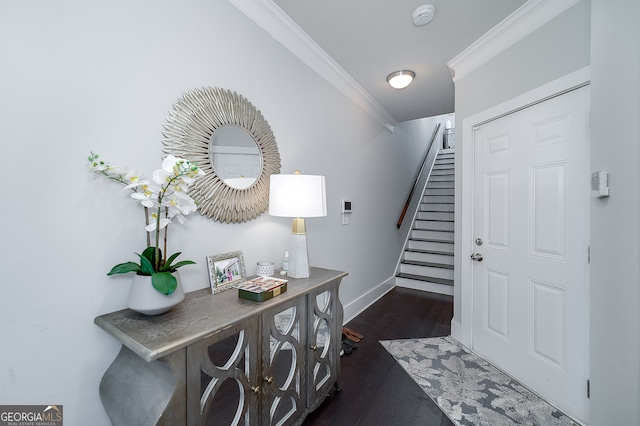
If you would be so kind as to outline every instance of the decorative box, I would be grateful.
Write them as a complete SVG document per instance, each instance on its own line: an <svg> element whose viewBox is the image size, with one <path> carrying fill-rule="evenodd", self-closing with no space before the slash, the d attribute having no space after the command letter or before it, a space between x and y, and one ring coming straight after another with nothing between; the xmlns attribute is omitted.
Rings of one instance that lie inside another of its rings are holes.
<svg viewBox="0 0 640 426"><path fill-rule="evenodd" d="M287 288L287 280L277 278L260 276L248 280L237 285L239 298L260 302L268 300L282 293L286 292Z"/></svg>

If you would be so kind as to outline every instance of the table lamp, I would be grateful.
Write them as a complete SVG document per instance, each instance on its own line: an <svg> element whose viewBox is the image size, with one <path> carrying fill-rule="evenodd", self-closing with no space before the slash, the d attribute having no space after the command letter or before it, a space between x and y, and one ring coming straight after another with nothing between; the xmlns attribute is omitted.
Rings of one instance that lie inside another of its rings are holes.
<svg viewBox="0 0 640 426"><path fill-rule="evenodd" d="M294 217L292 227L292 245L289 251L290 257L288 275L294 278L309 278L309 265L304 218L327 216L325 181L325 177L316 175L302 175L298 170L294 174L274 174L270 176L269 214L273 216L288 217Z"/></svg>

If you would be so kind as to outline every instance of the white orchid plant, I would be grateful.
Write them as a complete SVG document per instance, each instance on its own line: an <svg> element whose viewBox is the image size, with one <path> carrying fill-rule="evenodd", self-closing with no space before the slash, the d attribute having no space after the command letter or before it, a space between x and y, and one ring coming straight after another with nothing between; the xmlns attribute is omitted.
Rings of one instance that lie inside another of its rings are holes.
<svg viewBox="0 0 640 426"><path fill-rule="evenodd" d="M172 264L181 252L175 253L167 259L166 254L168 225L175 220L183 224L186 216L195 211L198 207L192 198L187 194L189 186L204 173L198 166L187 160L169 155L164 158L161 168L154 171L151 181L145 180L140 173L115 166L101 160L97 154L91 152L88 158L90 170L96 174L101 174L124 185L126 189L132 190L131 197L139 201L144 208L147 237L147 247L141 254L135 253L140 259L140 263L127 262L114 266L107 275L121 274L132 272L141 275L151 276L152 285L159 292L166 295L172 294L177 287L177 279L171 274L179 268L196 262L185 260ZM162 232L165 256L160 248L160 238ZM151 243L153 235L155 243Z"/></svg>

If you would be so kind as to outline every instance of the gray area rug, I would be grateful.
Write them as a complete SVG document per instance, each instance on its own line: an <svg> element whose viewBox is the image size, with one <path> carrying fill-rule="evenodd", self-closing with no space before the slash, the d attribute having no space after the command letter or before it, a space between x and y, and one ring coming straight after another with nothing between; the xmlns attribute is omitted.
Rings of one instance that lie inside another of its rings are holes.
<svg viewBox="0 0 640 426"><path fill-rule="evenodd" d="M515 380L502 372L481 358L469 352L450 336L436 338L379 341L383 346L425 392L456 425L490 426L503 425L534 425L538 426L569 425L578 425L568 417L528 390Z"/></svg>

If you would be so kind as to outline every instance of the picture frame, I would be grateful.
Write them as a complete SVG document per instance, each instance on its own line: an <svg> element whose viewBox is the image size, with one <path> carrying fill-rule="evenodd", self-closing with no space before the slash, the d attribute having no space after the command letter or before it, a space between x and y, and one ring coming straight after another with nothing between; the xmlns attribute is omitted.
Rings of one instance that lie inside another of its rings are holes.
<svg viewBox="0 0 640 426"><path fill-rule="evenodd" d="M209 274L211 289L213 294L226 290L246 280L246 272L244 262L243 251L234 251L217 255L206 256Z"/></svg>

